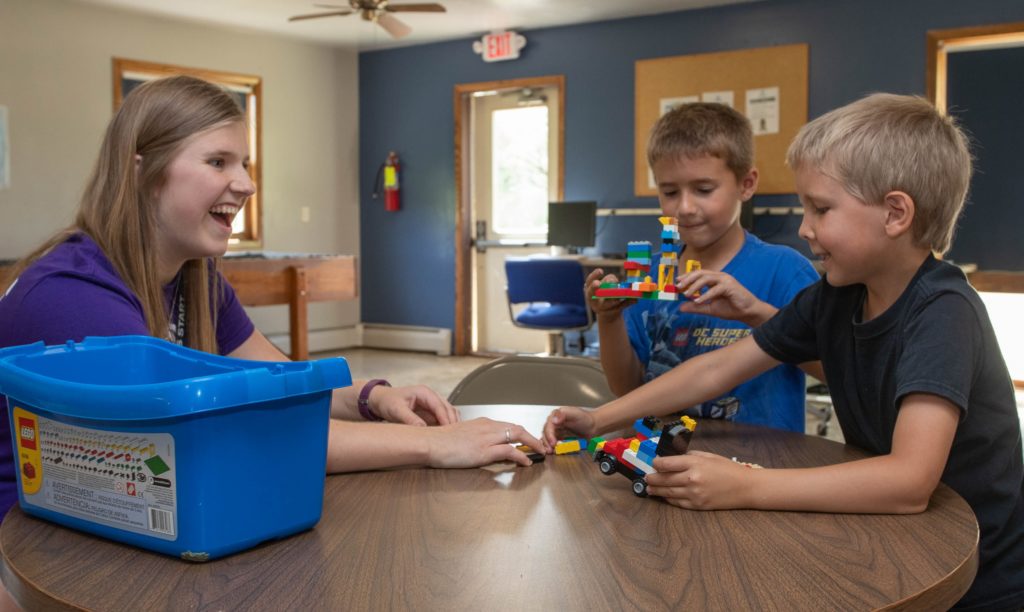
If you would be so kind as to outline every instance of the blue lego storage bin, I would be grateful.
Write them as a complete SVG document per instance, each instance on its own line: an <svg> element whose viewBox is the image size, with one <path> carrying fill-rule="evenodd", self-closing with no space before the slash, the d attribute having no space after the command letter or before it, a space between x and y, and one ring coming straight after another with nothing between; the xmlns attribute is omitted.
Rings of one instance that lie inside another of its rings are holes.
<svg viewBox="0 0 1024 612"><path fill-rule="evenodd" d="M88 337L83 342L44 347L43 343L0 349L0 393L6 395L15 454L20 505L24 512L104 537L194 561L213 559L313 527L322 514L331 389L351 385L350 370L342 357L308 362L256 362L207 354L146 336Z"/></svg>

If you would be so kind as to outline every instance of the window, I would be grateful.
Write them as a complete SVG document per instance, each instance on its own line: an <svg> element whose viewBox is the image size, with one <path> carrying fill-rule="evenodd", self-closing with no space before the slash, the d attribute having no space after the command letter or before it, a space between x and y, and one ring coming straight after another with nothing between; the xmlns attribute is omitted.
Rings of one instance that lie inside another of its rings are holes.
<svg viewBox="0 0 1024 612"><path fill-rule="evenodd" d="M547 210L549 199L549 173L548 152L549 146L548 107L539 105L495 110L492 117L492 208L491 215L494 234L510 236L541 236L547 234Z"/></svg>
<svg viewBox="0 0 1024 612"><path fill-rule="evenodd" d="M234 219L232 236L229 245L230 249L254 249L262 247L261 216L262 197L261 178L261 78L255 76L190 68L118 58L113 59L113 106L116 111L125 96L135 87L144 82L173 75L187 75L200 78L223 87L235 96L246 113L248 125L250 156L250 173L256 186L256 191L249 199L241 214Z"/></svg>

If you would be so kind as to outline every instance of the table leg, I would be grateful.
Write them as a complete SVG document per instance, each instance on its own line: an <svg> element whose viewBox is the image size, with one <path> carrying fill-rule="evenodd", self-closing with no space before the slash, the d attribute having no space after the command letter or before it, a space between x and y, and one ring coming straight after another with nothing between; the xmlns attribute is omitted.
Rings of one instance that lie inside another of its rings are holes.
<svg viewBox="0 0 1024 612"><path fill-rule="evenodd" d="M289 274L291 281L291 296L289 306L291 358L298 361L309 359L308 344L308 289L306 273L305 269L298 267L289 267Z"/></svg>

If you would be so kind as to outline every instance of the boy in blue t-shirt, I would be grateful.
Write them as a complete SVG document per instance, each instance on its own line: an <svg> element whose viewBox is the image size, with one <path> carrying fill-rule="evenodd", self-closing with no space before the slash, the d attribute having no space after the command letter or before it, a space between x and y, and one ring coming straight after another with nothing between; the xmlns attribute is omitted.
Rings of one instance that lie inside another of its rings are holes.
<svg viewBox="0 0 1024 612"><path fill-rule="evenodd" d="M678 261L699 260L703 269L681 276L677 286L686 296L702 292L694 301L616 300L590 300L601 282L616 282L615 277L596 269L587 278L585 290L597 316L603 368L610 387L620 397L690 358L727 345L745 336L819 277L807 259L789 247L767 244L743 230L739 222L741 205L755 193L759 174L753 164L753 136L749 122L742 114L723 104L696 103L680 106L661 117L652 130L647 152L663 214L676 220L684 247ZM699 406L679 405L675 408L704 418L719 418L804 432L805 376L797 366L783 364Z"/></svg>

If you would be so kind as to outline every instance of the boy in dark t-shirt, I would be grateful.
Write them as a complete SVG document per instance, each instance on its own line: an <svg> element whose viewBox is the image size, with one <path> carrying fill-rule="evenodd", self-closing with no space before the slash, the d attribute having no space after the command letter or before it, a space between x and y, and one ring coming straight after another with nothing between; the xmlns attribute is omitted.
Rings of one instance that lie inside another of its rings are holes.
<svg viewBox="0 0 1024 612"><path fill-rule="evenodd" d="M747 508L862 513L914 513L924 511L940 480L961 495L973 509L980 527L979 566L975 582L955 607L976 610L1020 610L1024 605L1024 457L1012 383L983 303L959 269L934 257L948 250L970 181L971 163L965 137L950 118L942 116L926 101L917 97L876 94L821 116L801 129L788 154L805 214L800 233L820 259L826 275L742 341L690 360L641 388L590 413L574 408L561 408L550 415L543 434L549 441L570 432L588 436L622 427L640 415L668 413L679 400L698 402L782 362L795 363L820 359L846 441L878 454L867 459L818 468L748 470L724 458L701 452L655 459L647 490L680 507L695 509Z"/></svg>

